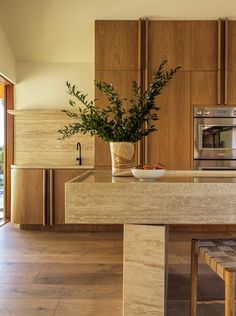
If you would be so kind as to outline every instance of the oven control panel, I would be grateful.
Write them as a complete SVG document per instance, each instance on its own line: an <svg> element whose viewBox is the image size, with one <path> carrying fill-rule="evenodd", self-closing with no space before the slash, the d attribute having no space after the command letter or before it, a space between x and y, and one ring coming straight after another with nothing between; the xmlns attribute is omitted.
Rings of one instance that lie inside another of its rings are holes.
<svg viewBox="0 0 236 316"><path fill-rule="evenodd" d="M223 118L228 117L236 117L236 108L234 107L194 107L194 117L219 117Z"/></svg>

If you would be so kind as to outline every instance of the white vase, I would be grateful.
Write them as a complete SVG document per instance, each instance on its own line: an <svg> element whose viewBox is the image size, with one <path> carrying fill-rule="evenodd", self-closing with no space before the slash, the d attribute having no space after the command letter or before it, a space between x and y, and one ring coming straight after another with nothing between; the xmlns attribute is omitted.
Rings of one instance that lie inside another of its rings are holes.
<svg viewBox="0 0 236 316"><path fill-rule="evenodd" d="M110 142L111 159L112 163L112 176L132 176L131 169L131 168L135 166L135 158L134 160L135 152L135 144L131 142Z"/></svg>

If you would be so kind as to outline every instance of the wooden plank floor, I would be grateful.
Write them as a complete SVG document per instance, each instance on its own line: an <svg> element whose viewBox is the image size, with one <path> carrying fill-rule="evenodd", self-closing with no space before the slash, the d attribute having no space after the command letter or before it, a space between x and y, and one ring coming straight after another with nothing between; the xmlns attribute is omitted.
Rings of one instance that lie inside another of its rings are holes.
<svg viewBox="0 0 236 316"><path fill-rule="evenodd" d="M79 233L57 232L27 231L19 230L17 226L10 224L0 227L0 316L27 316L122 316L122 233ZM168 316L187 316L189 312L189 299L190 243L191 237L205 238L209 235L199 233L194 235L179 233L171 233L169 247L169 264ZM223 283L205 264L200 264L200 278L199 295L201 299L222 299L224 291ZM200 304L198 316L212 315L217 316L223 315L223 304Z"/></svg>
<svg viewBox="0 0 236 316"><path fill-rule="evenodd" d="M100 316L121 315L122 305L122 237L121 233L69 233L57 232L23 231L8 223L0 228L0 315L27 316L80 316L95 315Z"/></svg>

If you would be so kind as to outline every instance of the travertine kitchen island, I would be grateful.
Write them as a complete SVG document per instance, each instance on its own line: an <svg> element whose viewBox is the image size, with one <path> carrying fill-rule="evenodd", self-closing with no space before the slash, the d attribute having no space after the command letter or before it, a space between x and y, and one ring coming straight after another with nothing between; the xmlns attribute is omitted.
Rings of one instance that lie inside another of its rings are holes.
<svg viewBox="0 0 236 316"><path fill-rule="evenodd" d="M66 183L66 223L105 224L124 224L124 290L123 295L124 299L124 316L140 315L145 316L153 315L157 316L165 315L166 251L168 236L168 224L236 224L236 171L167 171L165 176L154 182L140 181L132 177L112 178L110 171L98 170L100 171L90 171Z"/></svg>

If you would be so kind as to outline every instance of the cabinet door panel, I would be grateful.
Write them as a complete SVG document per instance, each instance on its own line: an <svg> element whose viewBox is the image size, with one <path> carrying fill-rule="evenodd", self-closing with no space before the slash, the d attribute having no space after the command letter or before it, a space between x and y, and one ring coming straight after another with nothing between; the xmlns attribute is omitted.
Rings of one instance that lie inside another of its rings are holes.
<svg viewBox="0 0 236 316"><path fill-rule="evenodd" d="M12 171L12 199L11 210L12 222L20 224L44 224L45 220L45 182L46 180L44 170L40 169L21 169L14 168Z"/></svg>
<svg viewBox="0 0 236 316"><path fill-rule="evenodd" d="M147 139L147 147L148 163L155 164L159 162L163 163L167 169L190 169L191 167L191 122L190 97L190 71L179 71L176 76L168 85L156 102L161 108L159 115L160 119L157 125L158 131L149 135Z"/></svg>
<svg viewBox="0 0 236 316"><path fill-rule="evenodd" d="M226 66L227 69L232 71L236 71L236 21L232 21L232 20L227 22L228 24L228 33L227 44L228 54L227 58L228 63Z"/></svg>
<svg viewBox="0 0 236 316"><path fill-rule="evenodd" d="M236 71L228 71L227 75L228 75L227 95L227 104L232 105L236 105Z"/></svg>
<svg viewBox="0 0 236 316"><path fill-rule="evenodd" d="M70 169L54 169L53 172L53 218L52 220L53 224L65 224L65 183L70 180L86 172L86 170Z"/></svg>
<svg viewBox="0 0 236 316"><path fill-rule="evenodd" d="M149 54L149 59L148 61L150 69L157 69L157 68L163 60L168 60L168 66L173 68L177 66L181 66L183 70L190 70L190 28L191 22L185 21L149 21L149 48L148 46Z"/></svg>
<svg viewBox="0 0 236 316"><path fill-rule="evenodd" d="M218 21L192 21L191 34L191 70L217 70L218 68Z"/></svg>
<svg viewBox="0 0 236 316"><path fill-rule="evenodd" d="M138 72L136 71L96 71L96 80L106 81L113 84L114 88L118 91L120 98L124 98L128 99L131 97L131 93L132 81L135 80L137 81L138 76ZM95 166L100 167L104 167L111 166L111 162L109 142L104 141L97 136L95 139ZM102 108L108 104L107 97L106 99L105 95L96 89L95 94L96 100L96 105ZM127 108L129 103L127 101ZM137 149L136 152L137 154Z"/></svg>
<svg viewBox="0 0 236 316"><path fill-rule="evenodd" d="M138 67L138 21L95 21L95 70L136 70Z"/></svg>
<svg viewBox="0 0 236 316"><path fill-rule="evenodd" d="M212 72L206 71L205 72L199 71L200 72L195 71L191 73L191 104L196 105L204 105L217 104L217 71L210 71Z"/></svg>

